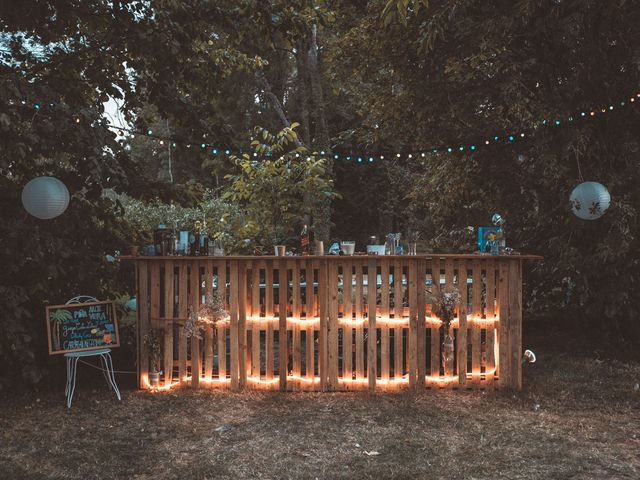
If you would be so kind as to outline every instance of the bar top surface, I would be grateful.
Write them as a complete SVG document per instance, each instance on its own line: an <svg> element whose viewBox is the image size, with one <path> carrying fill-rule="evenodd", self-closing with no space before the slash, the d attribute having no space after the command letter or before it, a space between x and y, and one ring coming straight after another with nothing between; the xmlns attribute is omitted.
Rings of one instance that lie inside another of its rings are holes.
<svg viewBox="0 0 640 480"><path fill-rule="evenodd" d="M324 255L318 256L314 255L304 256L295 255L277 256L237 256L184 256L180 255L172 256L139 256L123 255L118 258L129 261L177 260L182 261L209 260L322 260L344 260L348 259L355 260L402 259L432 259L436 258L453 259L502 259L525 260L541 260L545 258L539 255L525 254L503 255L477 254L458 254L436 253L423 253L416 255L374 255L358 254L350 256L346 255Z"/></svg>

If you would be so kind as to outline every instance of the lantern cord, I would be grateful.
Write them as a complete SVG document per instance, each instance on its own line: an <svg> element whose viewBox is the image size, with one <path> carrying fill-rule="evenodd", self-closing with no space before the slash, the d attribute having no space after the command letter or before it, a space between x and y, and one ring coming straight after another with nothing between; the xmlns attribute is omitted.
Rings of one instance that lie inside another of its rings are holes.
<svg viewBox="0 0 640 480"><path fill-rule="evenodd" d="M580 182L584 182L584 179L581 171L581 167L578 154L577 156L576 154L576 160L577 164L578 174Z"/></svg>

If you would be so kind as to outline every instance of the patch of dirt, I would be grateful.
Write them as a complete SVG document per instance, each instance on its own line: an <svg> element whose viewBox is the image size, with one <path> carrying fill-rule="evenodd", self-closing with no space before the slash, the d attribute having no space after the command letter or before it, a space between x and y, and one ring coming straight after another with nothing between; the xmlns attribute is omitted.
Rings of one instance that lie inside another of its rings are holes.
<svg viewBox="0 0 640 480"><path fill-rule="evenodd" d="M189 479L262 478L266 479L333 478L568 479L640 479L640 391L634 387L640 382L640 363L598 359L592 355L574 355L537 348L538 363L527 367L523 392L466 392L428 391L417 393L287 393L246 391L242 393L210 390L151 393L132 390L123 392L123 402L117 402L111 392L79 383L71 413L67 413L62 391L46 394L27 394L3 399L0 415L0 478L23 479Z"/></svg>

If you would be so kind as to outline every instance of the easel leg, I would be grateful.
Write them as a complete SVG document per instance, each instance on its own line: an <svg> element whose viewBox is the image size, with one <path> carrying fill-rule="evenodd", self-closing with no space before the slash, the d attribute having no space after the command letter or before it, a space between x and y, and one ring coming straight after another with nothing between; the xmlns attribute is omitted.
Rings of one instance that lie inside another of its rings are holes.
<svg viewBox="0 0 640 480"><path fill-rule="evenodd" d="M116 394L118 400L121 400L121 395L117 386L113 366L112 359L109 353L103 355L105 363L107 364L106 372L108 377L110 381L111 386Z"/></svg>
<svg viewBox="0 0 640 480"><path fill-rule="evenodd" d="M71 408L72 400L75 389L76 380L77 374L77 369L78 357L74 357L70 360L72 361L71 374L70 386L67 397L67 406L69 410Z"/></svg>

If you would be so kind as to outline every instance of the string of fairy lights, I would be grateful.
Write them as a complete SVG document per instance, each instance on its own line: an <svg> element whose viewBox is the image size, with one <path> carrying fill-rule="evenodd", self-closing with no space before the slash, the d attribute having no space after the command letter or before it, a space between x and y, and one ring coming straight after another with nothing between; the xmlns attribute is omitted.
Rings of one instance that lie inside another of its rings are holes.
<svg viewBox="0 0 640 480"><path fill-rule="evenodd" d="M320 151L318 155L329 157L336 161L352 162L358 164L370 164L392 158L400 159L404 157L409 159L418 158L424 158L428 155L453 154L471 154L483 148L499 145L509 145L532 136L541 127L555 128L574 125L581 121L586 121L595 117L609 114L635 104L640 104L640 91L619 101L602 106L579 110L567 115L559 115L533 123L529 128L514 132L506 132L483 136L474 134L474 140L460 141L442 145L427 147L411 153L399 152L392 154L369 154L337 153L338 149L332 152ZM185 148L189 150L199 150L215 156L226 156L239 155L250 152L239 149L227 148L205 141L186 140L175 136L158 134L150 128L145 131L108 123L106 126L122 136L126 133L132 136L143 136L155 141L161 146L166 146L172 148ZM38 113L50 108L56 108L56 103L32 102L32 107ZM73 121L80 124L81 118L76 116ZM27 102L21 99L20 104L26 106ZM256 152L252 152L254 158L260 155ZM298 158L306 154L295 153Z"/></svg>

